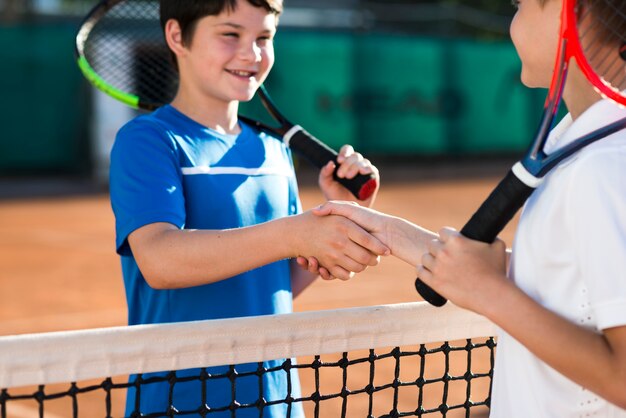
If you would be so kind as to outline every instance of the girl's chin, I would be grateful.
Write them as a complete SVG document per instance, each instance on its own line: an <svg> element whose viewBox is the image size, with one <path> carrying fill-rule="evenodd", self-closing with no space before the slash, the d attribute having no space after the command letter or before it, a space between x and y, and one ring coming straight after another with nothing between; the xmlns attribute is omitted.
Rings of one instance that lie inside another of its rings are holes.
<svg viewBox="0 0 626 418"><path fill-rule="evenodd" d="M538 80L535 78L531 77L523 72L522 71L521 77L521 81L526 87L531 88L549 88L550 84L550 79L546 82L542 80Z"/></svg>
<svg viewBox="0 0 626 418"><path fill-rule="evenodd" d="M545 74L551 74L551 68L545 71L541 74L538 74L537 71L533 72L526 69L522 68L522 72L520 76L521 81L526 87L533 88L546 89L550 87L551 78L546 78Z"/></svg>

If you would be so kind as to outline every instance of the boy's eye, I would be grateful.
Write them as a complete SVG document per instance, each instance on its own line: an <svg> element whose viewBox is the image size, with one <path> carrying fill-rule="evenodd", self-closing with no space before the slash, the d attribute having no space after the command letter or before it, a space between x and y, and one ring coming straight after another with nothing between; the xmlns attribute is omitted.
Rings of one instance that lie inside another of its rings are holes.
<svg viewBox="0 0 626 418"><path fill-rule="evenodd" d="M228 37L238 38L239 36L239 34L235 32L226 32L228 33L224 33L223 36Z"/></svg>

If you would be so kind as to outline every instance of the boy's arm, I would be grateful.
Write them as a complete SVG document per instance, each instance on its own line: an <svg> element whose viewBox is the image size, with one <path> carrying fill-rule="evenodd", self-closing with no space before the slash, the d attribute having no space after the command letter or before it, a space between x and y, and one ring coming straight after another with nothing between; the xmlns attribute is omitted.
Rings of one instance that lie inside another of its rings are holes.
<svg viewBox="0 0 626 418"><path fill-rule="evenodd" d="M323 262L335 277L348 278L352 271L362 271L367 265L376 265L378 256L388 251L383 244L351 221L336 217L320 223L320 218L307 212L303 214L280 219L249 227L227 230L181 230L169 223L156 223L147 225L131 233L128 240L141 272L152 287L163 289L189 287L219 281L272 262L305 254L311 254Z"/></svg>

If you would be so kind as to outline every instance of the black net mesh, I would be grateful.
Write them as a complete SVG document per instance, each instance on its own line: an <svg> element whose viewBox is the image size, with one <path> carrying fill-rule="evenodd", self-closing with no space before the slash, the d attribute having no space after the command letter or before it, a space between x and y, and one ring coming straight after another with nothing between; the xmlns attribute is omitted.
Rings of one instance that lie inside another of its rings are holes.
<svg viewBox="0 0 626 418"><path fill-rule="evenodd" d="M473 417L487 417L496 343L493 338L401 348L364 350L333 355L314 356L284 361L277 366L269 368L262 362L240 371L233 365L225 367L217 374L206 368L184 373L175 371L126 377L106 378L100 381L43 386L32 388L4 389L0 392L0 414L2 418L21 416L28 410L28 416L51 417L153 417L200 416L239 417L244 412L260 417L269 416L268 409L274 405L284 404L285 417L296 416L291 413L302 408L307 417ZM167 407L158 411L143 411L140 405L141 393L152 385L164 384L168 386ZM284 396L279 399L263 399L264 374L282 374L289 376ZM179 408L175 394L178 387L196 381L194 389L200 392L198 405L192 408ZM258 380L259 394L258 399L242 401L238 397L238 383L244 379ZM210 386L216 384L225 385L229 399L211 400ZM125 413L124 407L127 391L133 393L135 402ZM291 376L295 369L299 375L298 382L293 382ZM301 395L292 389L299 382L302 386Z"/></svg>

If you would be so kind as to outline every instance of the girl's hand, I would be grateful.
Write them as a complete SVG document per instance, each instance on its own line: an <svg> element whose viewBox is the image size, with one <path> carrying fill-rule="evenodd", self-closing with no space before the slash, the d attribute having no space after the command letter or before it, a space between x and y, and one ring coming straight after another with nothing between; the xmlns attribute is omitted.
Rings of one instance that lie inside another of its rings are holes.
<svg viewBox="0 0 626 418"><path fill-rule="evenodd" d="M428 246L428 250L422 257L422 265L417 267L417 275L422 281L458 306L483 314L495 298L498 298L507 287L514 286L506 277L506 248L504 242L498 239L492 245L468 239L452 228L443 228L439 233L439 238L433 239Z"/></svg>

